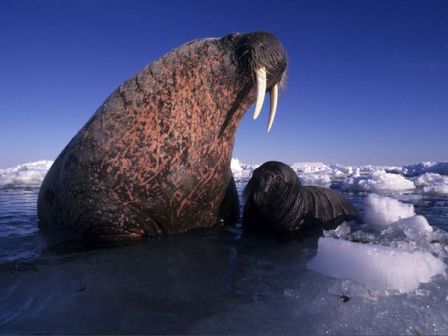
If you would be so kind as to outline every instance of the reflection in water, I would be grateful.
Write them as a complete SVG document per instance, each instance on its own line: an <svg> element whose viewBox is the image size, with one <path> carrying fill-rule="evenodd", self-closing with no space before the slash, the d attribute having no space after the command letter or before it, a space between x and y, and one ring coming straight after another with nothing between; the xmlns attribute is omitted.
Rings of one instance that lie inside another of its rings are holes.
<svg viewBox="0 0 448 336"><path fill-rule="evenodd" d="M402 295L388 295L372 298L352 297L348 300L341 300L346 282L326 277L308 270L305 265L316 253L316 237L283 241L270 237L245 234L239 225L189 233L180 235L147 239L133 243L96 246L54 233L45 234L37 229L36 202L38 190L1 190L0 195L0 333L110 333L153 333L174 334L179 333L232 334L236 333L255 334L306 334L389 333L447 334L448 330L446 294L448 290L446 279L438 278L413 293ZM432 225L441 228L448 228L447 199L407 198L415 204L417 212L426 216ZM344 194L362 211L364 194ZM240 194L244 184L239 183L238 188ZM446 240L436 244L446 245Z"/></svg>

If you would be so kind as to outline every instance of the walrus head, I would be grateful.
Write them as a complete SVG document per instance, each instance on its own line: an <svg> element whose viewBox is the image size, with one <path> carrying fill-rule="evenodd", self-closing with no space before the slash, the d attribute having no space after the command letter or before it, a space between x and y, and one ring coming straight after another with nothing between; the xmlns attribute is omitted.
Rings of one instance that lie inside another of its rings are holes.
<svg viewBox="0 0 448 336"><path fill-rule="evenodd" d="M251 217L251 222L256 222L260 226L270 222L279 224L283 216L289 216L288 212L294 205L296 201L296 196L302 191L302 185L297 175L288 165L275 161L269 161L254 170L251 178L245 188L243 194L243 198L245 202L245 210L244 218L247 223L248 217Z"/></svg>
<svg viewBox="0 0 448 336"><path fill-rule="evenodd" d="M273 34L266 32L254 32L252 33L240 34L232 33L223 38L223 39L234 43L235 55L238 71L243 76L247 76L253 79L256 84L257 92L257 99L255 104L254 119L257 119L261 111L265 96L265 92L269 90L271 99L270 106L270 110L267 128L269 132L273 124L276 112L278 100L279 84L284 81L287 62L287 55L285 50L281 43Z"/></svg>

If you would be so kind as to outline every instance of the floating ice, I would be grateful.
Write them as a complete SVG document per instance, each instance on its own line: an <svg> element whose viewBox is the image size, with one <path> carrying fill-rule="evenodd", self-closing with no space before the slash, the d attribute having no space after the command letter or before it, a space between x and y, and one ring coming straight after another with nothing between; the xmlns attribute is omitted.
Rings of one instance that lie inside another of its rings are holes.
<svg viewBox="0 0 448 336"><path fill-rule="evenodd" d="M380 225L387 225L398 221L402 219L410 217L415 216L414 208L412 204L406 204L392 198L388 197L384 197L374 194L369 194L366 198L364 202L364 221L369 224Z"/></svg>
<svg viewBox="0 0 448 336"><path fill-rule="evenodd" d="M439 174L435 173L425 173L414 180L415 185L419 188L421 188L425 194L433 194L448 195L448 176L443 176Z"/></svg>
<svg viewBox="0 0 448 336"><path fill-rule="evenodd" d="M329 187L332 181L332 168L325 164L321 162L297 162L290 165L293 170L295 171L303 185L311 185L323 187Z"/></svg>
<svg viewBox="0 0 448 336"><path fill-rule="evenodd" d="M297 162L290 165L297 174L304 185L315 185L325 187L340 188L349 191L373 192L386 194L391 193L404 192L413 190L417 187L423 194L431 194L448 195L448 178L441 175L448 175L448 162L426 162L414 165L402 167L396 166L365 165L357 167L347 166L336 164L327 165L321 162ZM232 159L232 170L236 180L246 180L250 178L254 169L260 165L251 165L242 163L237 159ZM415 176L411 179L406 177ZM417 179L416 175L421 175Z"/></svg>
<svg viewBox="0 0 448 336"><path fill-rule="evenodd" d="M405 218L393 223L393 226L403 231L408 238L415 241L419 239L423 235L429 234L429 233L433 232L433 229L424 216L418 215L406 218Z"/></svg>
<svg viewBox="0 0 448 336"><path fill-rule="evenodd" d="M303 185L311 185L323 187L329 187L332 181L330 176L328 173L324 172L325 173L319 173L303 174L299 173L298 176L300 180Z"/></svg>
<svg viewBox="0 0 448 336"><path fill-rule="evenodd" d="M53 161L44 160L22 164L11 168L0 169L0 188L10 188L33 187L39 187L41 184L48 170L53 163Z"/></svg>
<svg viewBox="0 0 448 336"><path fill-rule="evenodd" d="M363 176L354 176L346 179L342 185L342 188L346 190L361 191L379 192L396 191L402 191L411 190L415 188L415 186L413 182L400 175L396 174L388 173L382 169L378 171L374 171L371 175Z"/></svg>
<svg viewBox="0 0 448 336"><path fill-rule="evenodd" d="M231 161L231 169L232 173L235 178L241 178L243 172L243 168L241 166L240 162L238 158L232 158Z"/></svg>
<svg viewBox="0 0 448 336"><path fill-rule="evenodd" d="M315 185L323 187L341 188L350 191L362 191L382 193L407 191L412 190L417 186L418 190L425 194L431 194L448 195L448 176L441 175L448 175L448 162L429 162L403 167L367 165L356 167L334 164L328 165L321 162L297 162L291 165L304 185ZM42 160L40 161L32 162L5 169L0 169L0 188L39 187L47 171L54 161ZM231 170L236 181L246 181L252 176L253 170L257 168L260 164L247 164L242 162L237 158L231 158ZM421 175L410 180L403 176L402 173L410 176Z"/></svg>
<svg viewBox="0 0 448 336"><path fill-rule="evenodd" d="M251 176L253 172L259 165L255 164L256 165L252 165L239 162L241 161L237 158L232 158L231 163L231 169L233 176L236 181L241 181L248 180Z"/></svg>
<svg viewBox="0 0 448 336"><path fill-rule="evenodd" d="M417 164L405 166L401 169L404 175L409 177L421 175L425 173L436 173L442 175L448 175L448 160L443 162L424 162Z"/></svg>
<svg viewBox="0 0 448 336"><path fill-rule="evenodd" d="M413 190L417 187L424 194L431 194L448 195L448 178L441 175L448 175L448 162L426 162L414 165L402 167L398 166L365 165L357 167L347 166L336 164L327 165L321 162L297 162L290 165L299 177L304 185L315 185L325 187L340 188L349 191L373 192L386 194L391 193L404 192ZM245 164L236 159L232 159L231 167L234 175L235 180L247 180L251 177L253 170L260 165L255 165ZM418 178L415 176L425 174ZM412 179L406 178L414 176ZM431 171L432 175L428 172Z"/></svg>
<svg viewBox="0 0 448 336"><path fill-rule="evenodd" d="M354 168L350 166L345 166L338 164L331 164L330 167L332 171L332 175L336 178L343 177L345 177L349 175L352 175L354 171Z"/></svg>
<svg viewBox="0 0 448 336"><path fill-rule="evenodd" d="M332 171L330 167L325 164L321 162L297 162L290 165L290 167L298 173L310 174L311 173L326 172L328 173Z"/></svg>
<svg viewBox="0 0 448 336"><path fill-rule="evenodd" d="M382 290L396 290L402 293L410 292L418 288L420 283L428 283L433 276L444 273L446 266L442 261L427 252L409 252L394 248L379 245L355 243L344 240L329 238L319 238L317 255L306 265L310 270L339 279L355 281L371 289Z"/></svg>

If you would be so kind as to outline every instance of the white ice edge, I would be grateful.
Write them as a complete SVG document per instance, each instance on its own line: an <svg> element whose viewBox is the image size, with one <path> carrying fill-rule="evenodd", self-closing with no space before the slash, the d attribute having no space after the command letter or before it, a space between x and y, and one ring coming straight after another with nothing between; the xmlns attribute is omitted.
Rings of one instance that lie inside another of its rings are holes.
<svg viewBox="0 0 448 336"><path fill-rule="evenodd" d="M385 194L415 191L424 194L448 195L448 162L426 162L404 167L392 166L364 165L356 167L337 164L327 164L320 162L297 162L290 165L298 175L304 185L315 185L325 187L333 186L348 191L361 191ZM48 160L43 160L27 163L8 168L0 169L0 188L17 187L39 187L53 161ZM236 181L246 181L251 177L253 170L257 168L259 164L244 164L237 158L232 158L231 163L231 170Z"/></svg>
<svg viewBox="0 0 448 336"><path fill-rule="evenodd" d="M417 289L421 283L429 283L432 277L443 273L447 266L439 259L428 252L410 252L396 248L371 244L354 243L346 240L330 238L319 238L317 254L307 265L308 269L337 279L354 281L370 289L379 290L394 290L404 294Z"/></svg>

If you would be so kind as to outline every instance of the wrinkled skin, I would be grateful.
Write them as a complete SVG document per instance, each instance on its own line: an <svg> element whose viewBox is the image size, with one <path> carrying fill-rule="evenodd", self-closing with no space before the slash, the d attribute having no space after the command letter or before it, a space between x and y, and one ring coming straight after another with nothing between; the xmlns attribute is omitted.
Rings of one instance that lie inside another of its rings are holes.
<svg viewBox="0 0 448 336"><path fill-rule="evenodd" d="M268 72L268 88L280 80L286 68L286 54L280 43L270 33L251 33L247 34L231 34L219 39L205 39L192 41L174 50L148 66L118 87L70 142L58 157L43 182L38 199L38 211L41 227L53 226L67 228L90 238L113 239L185 232L191 229L209 227L218 222L219 218L234 219L238 216L238 200L230 168L230 163L236 130L243 115L257 97L252 67L265 61Z"/></svg>
<svg viewBox="0 0 448 336"><path fill-rule="evenodd" d="M356 219L359 215L353 205L341 195L332 190L313 186L303 186L295 172L287 165L280 162L271 161L265 163L255 170L244 191L245 205L243 215L243 225L250 230L284 233L294 233L319 231L323 229L333 229L345 221Z"/></svg>

